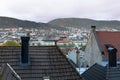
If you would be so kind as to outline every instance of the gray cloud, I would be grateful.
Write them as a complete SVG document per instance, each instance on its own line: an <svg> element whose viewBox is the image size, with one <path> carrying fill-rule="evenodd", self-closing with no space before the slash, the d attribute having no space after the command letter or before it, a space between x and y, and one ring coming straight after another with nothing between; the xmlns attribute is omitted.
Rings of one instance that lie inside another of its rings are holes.
<svg viewBox="0 0 120 80"><path fill-rule="evenodd" d="M13 17L26 20L30 20L40 22L46 22L56 18L72 17L83 18L88 18L102 20L109 20L114 19L119 20L120 18L120 11L119 13L120 1L118 0L0 0L0 16L4 16Z"/></svg>

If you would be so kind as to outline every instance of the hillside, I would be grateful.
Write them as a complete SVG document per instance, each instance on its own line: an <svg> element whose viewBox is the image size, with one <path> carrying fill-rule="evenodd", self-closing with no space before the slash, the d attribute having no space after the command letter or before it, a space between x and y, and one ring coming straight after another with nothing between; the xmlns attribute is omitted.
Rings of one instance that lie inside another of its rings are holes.
<svg viewBox="0 0 120 80"><path fill-rule="evenodd" d="M104 27L111 28L120 29L120 21L101 21L89 19L79 18L59 18L61 19L56 19L49 22L48 23L53 25L57 25L63 27L75 27L79 28L83 27L84 28L89 29L91 25L94 25L98 27L96 28L106 28Z"/></svg>
<svg viewBox="0 0 120 80"><path fill-rule="evenodd" d="M0 17L0 27L35 27L40 26L40 24L35 22L30 21L26 21L13 18L5 17Z"/></svg>
<svg viewBox="0 0 120 80"><path fill-rule="evenodd" d="M16 27L31 28L36 28L47 29L54 28L62 30L63 30L67 29L64 27L75 27L79 28L84 27L82 28L90 29L90 26L93 25L97 26L97 28L105 28L105 27L109 28L113 28L118 29L120 30L120 21L101 21L89 19L79 18L61 18L53 20L47 23L41 23L41 22L39 23L31 21L23 20L16 19L14 18L4 17L0 17L0 27L4 28L5 27Z"/></svg>
<svg viewBox="0 0 120 80"><path fill-rule="evenodd" d="M16 18L4 17L0 17L0 26L1 28L10 27L17 27L30 28L36 28L47 29L52 28L65 29L58 26L54 26L50 24L44 23L39 22L41 23L39 23L31 21L24 20L14 19Z"/></svg>

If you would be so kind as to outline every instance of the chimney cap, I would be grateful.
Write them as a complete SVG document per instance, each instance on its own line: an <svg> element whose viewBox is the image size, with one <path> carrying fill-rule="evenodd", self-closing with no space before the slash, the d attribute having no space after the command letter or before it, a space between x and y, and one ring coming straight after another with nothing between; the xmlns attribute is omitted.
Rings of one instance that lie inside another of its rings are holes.
<svg viewBox="0 0 120 80"><path fill-rule="evenodd" d="M92 29L95 29L97 27L95 26L91 26Z"/></svg>

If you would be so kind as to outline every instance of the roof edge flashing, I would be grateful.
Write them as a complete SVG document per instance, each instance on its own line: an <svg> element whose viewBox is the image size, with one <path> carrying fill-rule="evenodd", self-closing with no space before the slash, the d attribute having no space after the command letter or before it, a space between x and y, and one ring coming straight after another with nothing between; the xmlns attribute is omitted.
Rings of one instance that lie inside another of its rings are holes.
<svg viewBox="0 0 120 80"><path fill-rule="evenodd" d="M102 55L104 55L104 51L101 44L100 43L99 39L95 30L93 33L96 40L98 46Z"/></svg>

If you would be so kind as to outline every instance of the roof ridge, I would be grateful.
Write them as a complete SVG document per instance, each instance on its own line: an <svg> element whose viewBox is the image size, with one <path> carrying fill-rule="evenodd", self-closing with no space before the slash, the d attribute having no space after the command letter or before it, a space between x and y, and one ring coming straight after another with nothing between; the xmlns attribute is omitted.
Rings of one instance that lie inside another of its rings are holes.
<svg viewBox="0 0 120 80"><path fill-rule="evenodd" d="M104 54L104 52L99 40L98 35L97 37L96 31L93 31L93 33L95 37L99 48L102 54Z"/></svg>

